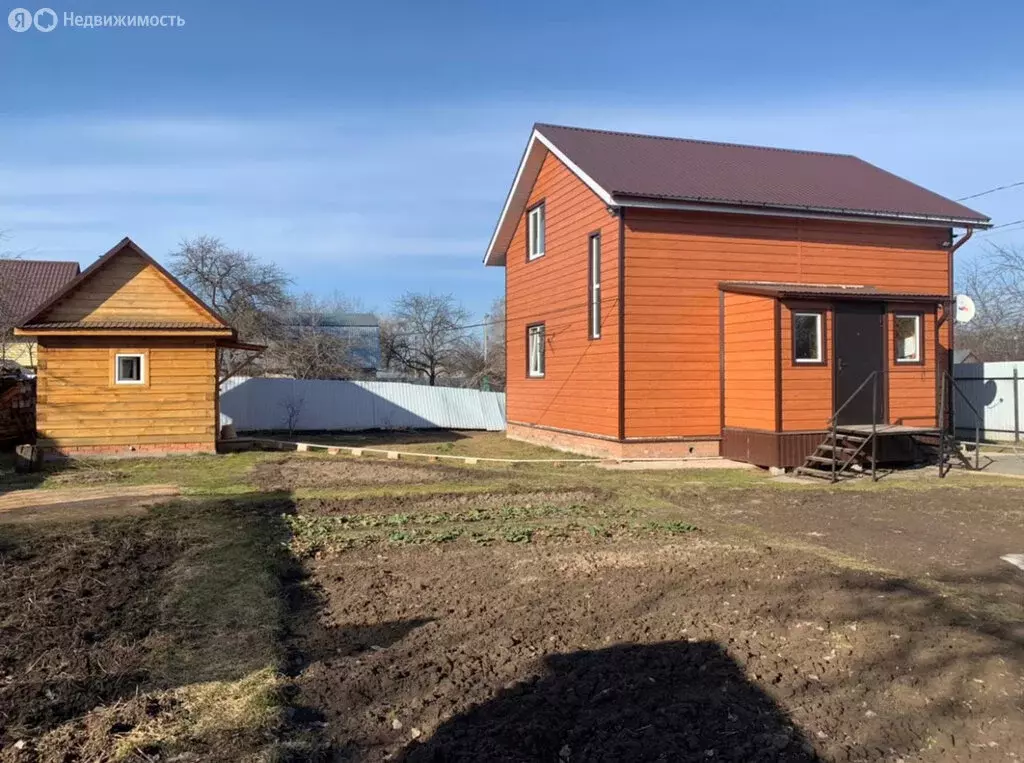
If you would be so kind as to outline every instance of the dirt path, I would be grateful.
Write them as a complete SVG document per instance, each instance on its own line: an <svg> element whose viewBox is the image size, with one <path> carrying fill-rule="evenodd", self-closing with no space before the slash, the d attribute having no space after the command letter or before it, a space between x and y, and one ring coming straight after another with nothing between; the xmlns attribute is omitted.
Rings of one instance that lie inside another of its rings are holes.
<svg viewBox="0 0 1024 763"><path fill-rule="evenodd" d="M180 488L175 485L155 485L54 489L40 489L20 490L0 495L0 523L32 521L44 517L48 520L55 519L107 518L128 513L140 513L150 506L169 500L180 495Z"/></svg>

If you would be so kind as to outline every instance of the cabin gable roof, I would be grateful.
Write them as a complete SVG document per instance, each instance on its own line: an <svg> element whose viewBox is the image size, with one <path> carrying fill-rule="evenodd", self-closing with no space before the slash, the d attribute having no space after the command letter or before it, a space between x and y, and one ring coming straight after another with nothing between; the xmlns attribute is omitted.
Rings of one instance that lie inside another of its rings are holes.
<svg viewBox="0 0 1024 763"><path fill-rule="evenodd" d="M114 329L185 331L204 330L233 334L231 326L127 236L22 322L21 331L30 333L34 330L55 330L64 331Z"/></svg>

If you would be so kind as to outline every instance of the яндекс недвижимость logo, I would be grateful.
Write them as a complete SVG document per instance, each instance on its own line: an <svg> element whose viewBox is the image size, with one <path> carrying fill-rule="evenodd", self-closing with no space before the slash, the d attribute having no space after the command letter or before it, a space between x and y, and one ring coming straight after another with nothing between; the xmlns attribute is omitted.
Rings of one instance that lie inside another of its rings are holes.
<svg viewBox="0 0 1024 763"><path fill-rule="evenodd" d="M8 14L8 24L13 31L24 32L33 27L42 32L49 32L56 28L58 21L56 12L49 8L41 8L34 13L24 8L15 8Z"/></svg>
<svg viewBox="0 0 1024 763"><path fill-rule="evenodd" d="M20 7L10 11L8 15L8 26L15 32L25 32L33 28L41 32L51 32L59 26L86 29L91 28L130 27L184 27L185 20L176 14L164 15L134 15L90 14L84 15L65 11L60 18L52 8L41 8L34 12Z"/></svg>

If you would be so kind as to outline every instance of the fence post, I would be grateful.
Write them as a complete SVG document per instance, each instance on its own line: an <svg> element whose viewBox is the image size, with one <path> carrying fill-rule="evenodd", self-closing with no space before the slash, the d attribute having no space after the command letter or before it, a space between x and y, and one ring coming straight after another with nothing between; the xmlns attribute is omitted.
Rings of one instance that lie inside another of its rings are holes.
<svg viewBox="0 0 1024 763"><path fill-rule="evenodd" d="M1018 367L1014 364L1013 373L1013 405L1014 427L1014 438L1015 444L1020 444L1020 429L1019 406L1019 376Z"/></svg>

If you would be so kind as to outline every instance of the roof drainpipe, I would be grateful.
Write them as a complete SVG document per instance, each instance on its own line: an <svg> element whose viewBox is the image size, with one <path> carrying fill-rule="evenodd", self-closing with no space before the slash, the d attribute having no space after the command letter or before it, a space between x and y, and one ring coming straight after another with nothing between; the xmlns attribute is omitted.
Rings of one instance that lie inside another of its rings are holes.
<svg viewBox="0 0 1024 763"><path fill-rule="evenodd" d="M950 321L949 334L949 345L947 349L946 371L951 379L954 372L955 318L956 304L954 292L954 253L970 240L974 232L974 228L968 226L964 235L957 241L951 244L948 253L948 288L949 300L945 307L942 320L936 322L936 347L938 349L941 327L953 314L954 320ZM949 427L955 427L952 418L953 405L952 396L954 390L950 389L947 398L949 409ZM950 232L952 239L952 228Z"/></svg>

